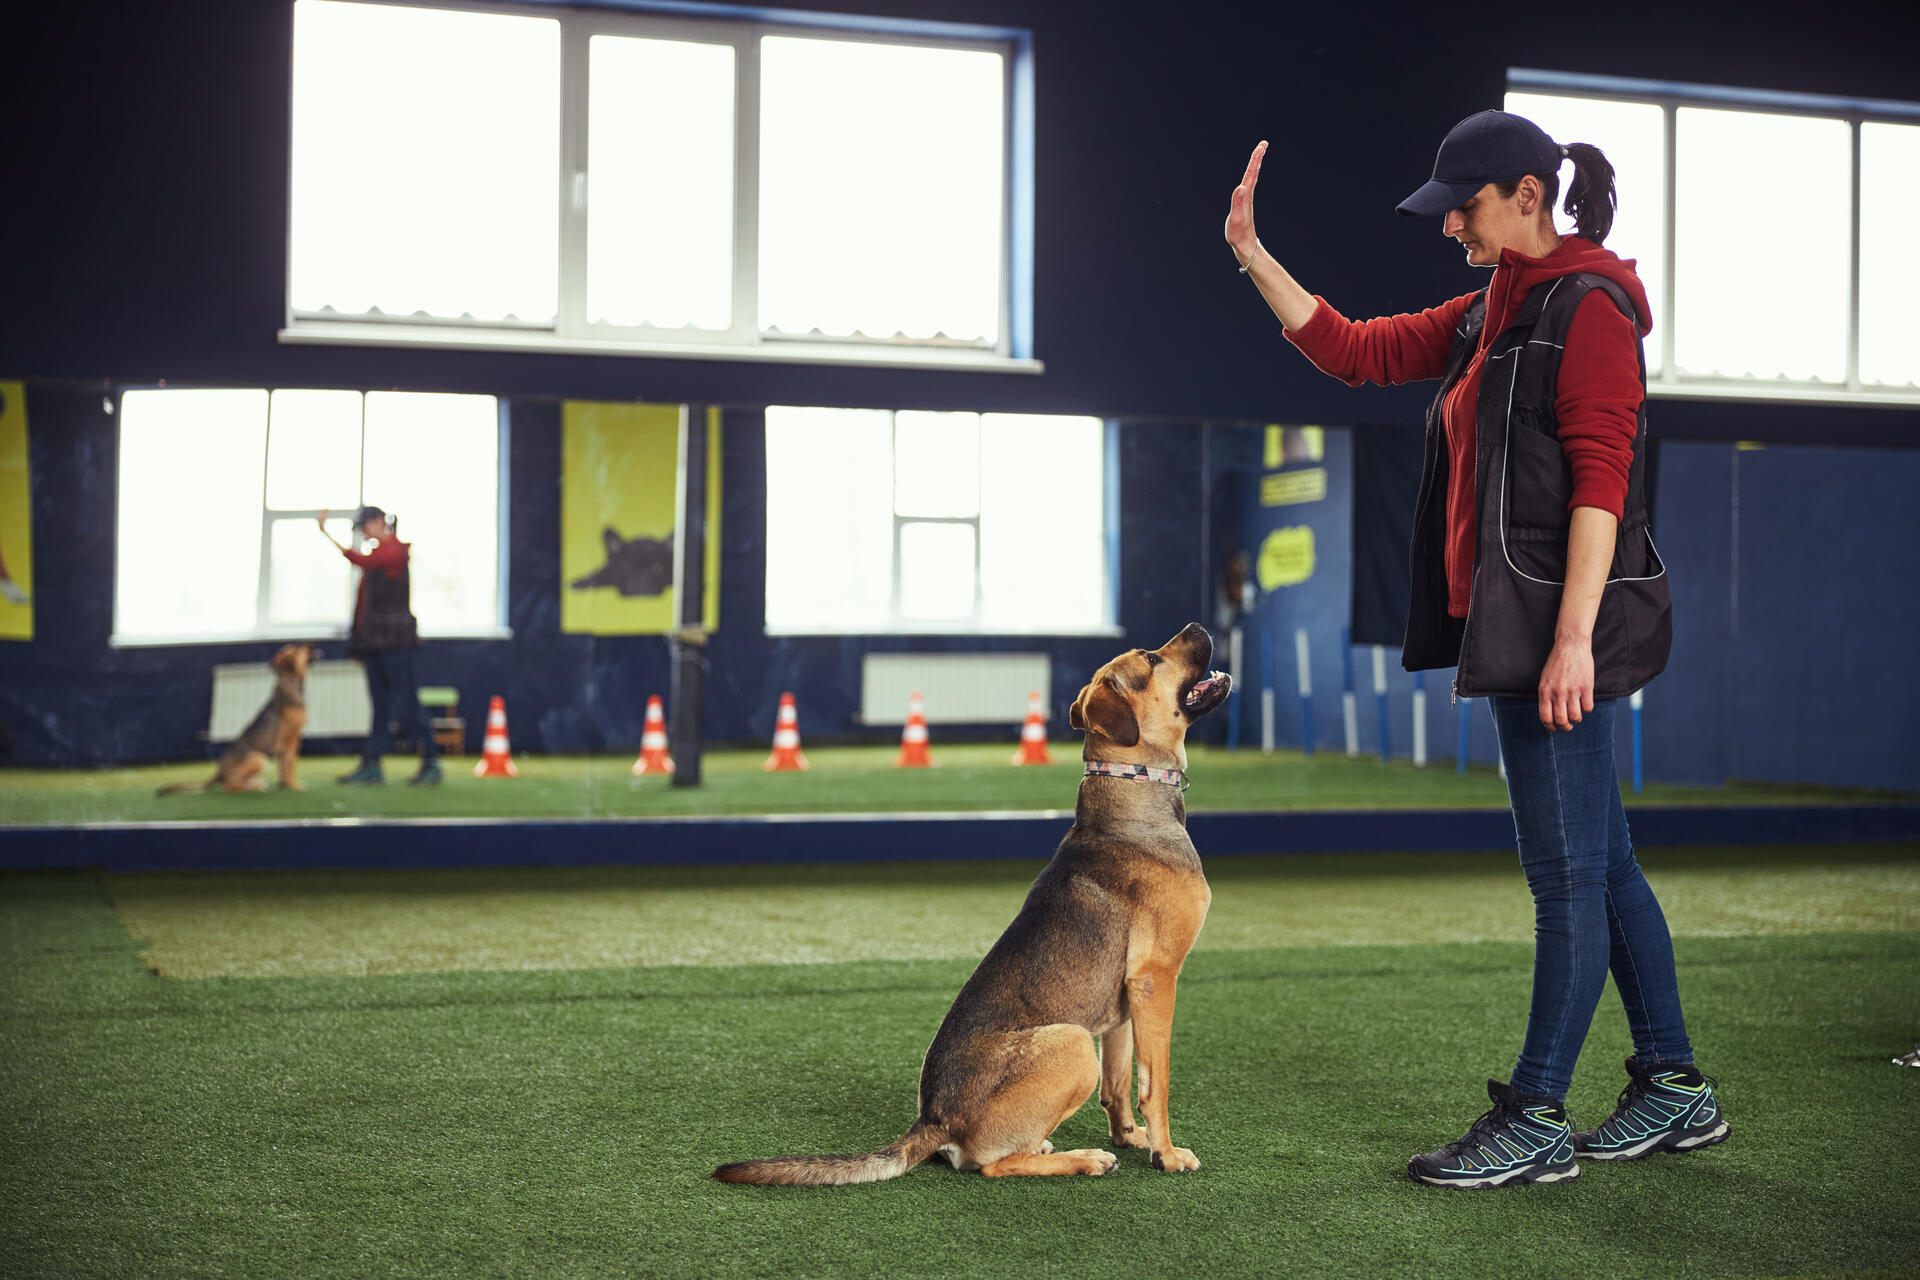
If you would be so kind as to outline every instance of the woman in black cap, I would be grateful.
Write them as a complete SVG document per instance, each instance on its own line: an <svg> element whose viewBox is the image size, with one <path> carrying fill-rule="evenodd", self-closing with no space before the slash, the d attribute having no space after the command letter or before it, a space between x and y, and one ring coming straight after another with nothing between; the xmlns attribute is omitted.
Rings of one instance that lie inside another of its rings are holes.
<svg viewBox="0 0 1920 1280"><path fill-rule="evenodd" d="M1724 1141L1730 1132L1709 1080L1696 1070L1680 1004L1669 928L1632 852L1614 761L1614 705L1663 670L1672 634L1666 574L1648 533L1644 488L1645 378L1640 346L1651 312L1633 265L1601 247L1616 208L1612 167L1593 145L1559 145L1529 119L1489 110L1463 120L1443 140L1431 179L1398 207L1401 214L1439 216L1472 265L1494 269L1488 287L1419 313L1352 322L1300 287L1258 241L1252 196L1267 144L1258 144L1231 202L1225 238L1295 344L1320 369L1351 384L1442 380L1427 417L1425 468L1414 518L1411 604L1402 664L1410 670L1456 666L1456 695L1489 698L1507 771L1519 853L1537 909L1533 996L1524 1044L1509 1082L1487 1081L1493 1105L1459 1140L1409 1161L1409 1176L1426 1183L1471 1188L1576 1178L1577 1157L1624 1161L1664 1148L1684 1152ZM1615 1113L1595 1130L1575 1133L1563 1101L1610 967L1626 1008L1635 1048ZM1552 221L1561 163L1574 165L1564 208L1576 232L1562 237Z"/></svg>
<svg viewBox="0 0 1920 1280"><path fill-rule="evenodd" d="M348 653L361 661L368 680L372 720L358 768L337 780L346 785L377 785L385 782L381 759L392 743L390 723L394 718L411 731L421 750L421 764L409 785L435 785L444 780L436 745L418 698L411 651L418 645L417 623L410 606L410 544L399 540L384 510L367 505L358 511L353 524L354 535L372 540L373 545L366 553L335 543L345 557L362 570L349 637ZM323 510L317 520L324 535L334 541L325 524L330 513Z"/></svg>

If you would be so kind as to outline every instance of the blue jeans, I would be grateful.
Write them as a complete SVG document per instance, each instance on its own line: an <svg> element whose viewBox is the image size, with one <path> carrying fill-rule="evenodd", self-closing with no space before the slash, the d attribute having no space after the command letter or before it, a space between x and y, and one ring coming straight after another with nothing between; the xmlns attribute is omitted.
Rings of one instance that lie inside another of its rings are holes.
<svg viewBox="0 0 1920 1280"><path fill-rule="evenodd" d="M1624 1004L1637 1056L1642 1060L1689 1065L1694 1059L1682 1016L1671 939L1664 915L1635 858L1620 796L1614 751L1615 701L1601 699L1570 732L1551 732L1541 724L1535 699L1497 697L1490 700L1508 777L1520 859L1536 906L1536 948L1532 1001L1526 1037L1510 1083L1523 1094L1563 1100L1610 969Z"/></svg>
<svg viewBox="0 0 1920 1280"><path fill-rule="evenodd" d="M389 722L397 720L410 734L419 746L423 763L437 759L438 750L414 681L413 651L410 647L362 653L358 655L366 673L371 707L371 723L362 754L363 762L376 764L392 749L393 739Z"/></svg>

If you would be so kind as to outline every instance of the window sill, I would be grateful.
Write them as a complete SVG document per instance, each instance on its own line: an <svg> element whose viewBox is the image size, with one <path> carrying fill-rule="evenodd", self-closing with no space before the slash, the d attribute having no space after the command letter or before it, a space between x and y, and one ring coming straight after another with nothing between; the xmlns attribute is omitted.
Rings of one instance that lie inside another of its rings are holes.
<svg viewBox="0 0 1920 1280"><path fill-rule="evenodd" d="M561 337L547 331L486 330L474 328L327 322L295 325L278 331L278 342L290 345L333 345L551 353L794 364L1032 374L1045 372L1040 360L1012 357L975 349L796 341L745 346L719 343L659 342Z"/></svg>
<svg viewBox="0 0 1920 1280"><path fill-rule="evenodd" d="M762 632L770 638L814 638L880 640L904 637L941 637L959 639L984 639L988 638L1077 640L1122 638L1126 633L1119 625L1073 629L1058 628L1027 630L1002 628L966 629L946 624L920 627L905 626L852 629L843 628L765 627Z"/></svg>
<svg viewBox="0 0 1920 1280"><path fill-rule="evenodd" d="M1743 380L1692 379L1685 381L1665 382L1650 377L1648 384L1648 396L1653 399L1749 401L1830 405L1834 406L1911 408L1920 406L1920 388L1868 387L1852 389L1843 386L1802 383L1779 383L1761 379Z"/></svg>
<svg viewBox="0 0 1920 1280"><path fill-rule="evenodd" d="M289 643L303 641L344 646L346 634L336 628L317 627L309 630L279 630L267 632L240 632L185 636L146 636L113 634L109 639L110 648L186 647L212 645ZM511 640L514 634L509 626L444 632L422 632L420 637L423 642L450 640Z"/></svg>

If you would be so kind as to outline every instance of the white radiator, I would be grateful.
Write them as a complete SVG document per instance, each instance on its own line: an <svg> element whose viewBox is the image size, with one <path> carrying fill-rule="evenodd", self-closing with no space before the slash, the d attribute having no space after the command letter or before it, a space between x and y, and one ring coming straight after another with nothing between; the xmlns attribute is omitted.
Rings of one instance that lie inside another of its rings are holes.
<svg viewBox="0 0 1920 1280"><path fill-rule="evenodd" d="M885 726L904 723L911 693L924 694L926 718L930 724L1020 723L1025 717L1030 693L1037 691L1046 700L1050 692L1050 656L1044 653L870 653L863 656L860 722Z"/></svg>
<svg viewBox="0 0 1920 1280"><path fill-rule="evenodd" d="M306 679L305 696L308 714L304 737L365 737L370 726L371 708L363 669L359 662L335 660L311 663ZM214 743L230 742L239 736L271 696L278 676L267 663L216 665L213 669L212 701L208 739Z"/></svg>

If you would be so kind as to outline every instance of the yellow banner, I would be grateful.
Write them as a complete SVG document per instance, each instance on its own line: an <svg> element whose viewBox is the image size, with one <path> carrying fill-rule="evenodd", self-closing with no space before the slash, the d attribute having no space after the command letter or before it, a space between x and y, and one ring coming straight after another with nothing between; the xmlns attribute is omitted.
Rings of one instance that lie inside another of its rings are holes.
<svg viewBox="0 0 1920 1280"><path fill-rule="evenodd" d="M1304 470L1276 472L1263 476L1260 488L1260 502L1263 507L1298 504L1326 499L1328 488L1327 471L1323 466Z"/></svg>
<svg viewBox="0 0 1920 1280"><path fill-rule="evenodd" d="M24 387L22 382L0 382L0 639L31 641L33 637L33 587L27 418Z"/></svg>
<svg viewBox="0 0 1920 1280"><path fill-rule="evenodd" d="M562 407L562 459L561 630L567 633L605 635L665 634L673 630L675 590L673 584L678 452L682 406L568 401ZM702 604L704 629L716 630L719 565L720 417L717 407L708 410L705 579Z"/></svg>

